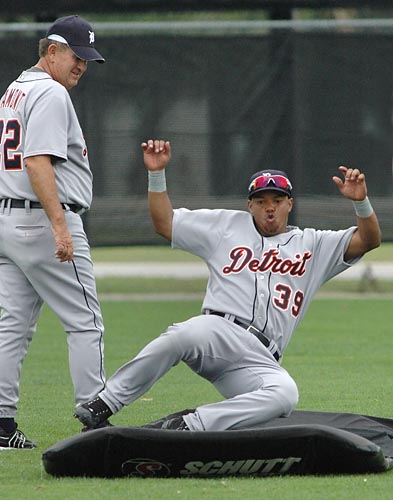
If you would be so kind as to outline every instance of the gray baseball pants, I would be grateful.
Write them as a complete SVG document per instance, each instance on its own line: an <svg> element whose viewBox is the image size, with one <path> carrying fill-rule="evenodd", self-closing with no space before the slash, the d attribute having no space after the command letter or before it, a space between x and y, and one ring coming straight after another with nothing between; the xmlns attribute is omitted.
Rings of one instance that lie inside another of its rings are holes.
<svg viewBox="0 0 393 500"><path fill-rule="evenodd" d="M0 417L15 417L19 395L19 382L22 364L36 329L40 313L45 302L59 318L67 336L69 355L69 366L77 403L86 402L99 392L105 386L105 377L103 361L103 339L104 327L96 290L95 281L89 246L80 216L70 211L66 211L66 221L74 243L74 260L70 263L61 263L54 257L55 249L54 239L48 219L43 209L8 208L3 206L0 212L0 367ZM50 369L42 368L42 378L50 377Z"/></svg>
<svg viewBox="0 0 393 500"><path fill-rule="evenodd" d="M262 343L253 335L241 327L221 317L210 315L201 315L169 327L167 331L151 342L133 359L125 364L108 379L106 388L98 395L104 400L114 413L141 396L172 367L183 361L195 372L212 383L226 400L198 407L195 413L187 415L184 419L191 430L215 431L248 428L281 416L288 416L297 404L298 394L296 385L285 369L280 366Z"/></svg>

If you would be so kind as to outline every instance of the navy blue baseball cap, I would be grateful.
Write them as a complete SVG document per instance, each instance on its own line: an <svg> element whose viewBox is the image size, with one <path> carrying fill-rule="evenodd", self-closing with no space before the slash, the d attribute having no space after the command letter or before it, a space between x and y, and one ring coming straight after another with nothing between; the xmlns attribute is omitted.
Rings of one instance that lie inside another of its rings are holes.
<svg viewBox="0 0 393 500"><path fill-rule="evenodd" d="M290 198L292 197L292 185L290 181L286 172L279 170L262 170L252 175L249 186L248 191L248 198L250 199L256 194L265 191L269 190L278 191L285 194Z"/></svg>
<svg viewBox="0 0 393 500"><path fill-rule="evenodd" d="M103 64L105 60L95 48L95 34L90 24L78 15L72 15L59 18L51 25L46 34L46 38L68 45L76 55L79 58L86 61L96 61Z"/></svg>

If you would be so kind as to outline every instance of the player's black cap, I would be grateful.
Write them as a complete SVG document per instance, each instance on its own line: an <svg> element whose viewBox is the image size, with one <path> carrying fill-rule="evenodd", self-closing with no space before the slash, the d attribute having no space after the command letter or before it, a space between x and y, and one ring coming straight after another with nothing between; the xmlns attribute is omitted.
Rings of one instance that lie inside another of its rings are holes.
<svg viewBox="0 0 393 500"><path fill-rule="evenodd" d="M84 19L77 15L72 15L59 18L51 25L46 34L46 38L58 42L67 44L77 56L79 58L86 61L96 61L103 64L105 60L95 48L95 35L91 25Z"/></svg>
<svg viewBox="0 0 393 500"><path fill-rule="evenodd" d="M287 174L283 171L279 170L262 170L252 175L249 186L248 191L248 198L250 199L257 193L269 190L273 190L281 192L285 194L290 198L292 197L292 186Z"/></svg>

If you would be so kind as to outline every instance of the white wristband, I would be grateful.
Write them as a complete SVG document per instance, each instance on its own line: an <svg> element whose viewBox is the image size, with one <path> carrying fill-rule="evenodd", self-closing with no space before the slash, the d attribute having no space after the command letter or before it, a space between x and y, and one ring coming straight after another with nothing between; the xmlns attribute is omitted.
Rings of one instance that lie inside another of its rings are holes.
<svg viewBox="0 0 393 500"><path fill-rule="evenodd" d="M166 180L165 169L158 171L148 171L148 191L153 192L165 192L167 189L166 184Z"/></svg>
<svg viewBox="0 0 393 500"><path fill-rule="evenodd" d="M367 196L364 200L360 201L353 201L353 203L356 215L361 218L366 218L370 217L373 213L373 209L371 204Z"/></svg>

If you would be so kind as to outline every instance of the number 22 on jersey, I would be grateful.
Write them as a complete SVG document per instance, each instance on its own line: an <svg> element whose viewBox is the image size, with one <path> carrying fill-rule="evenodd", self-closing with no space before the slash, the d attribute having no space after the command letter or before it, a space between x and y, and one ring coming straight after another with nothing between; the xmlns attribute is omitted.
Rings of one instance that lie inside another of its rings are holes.
<svg viewBox="0 0 393 500"><path fill-rule="evenodd" d="M1 169L9 171L22 170L23 166L22 153L18 152L21 142L22 129L19 120L15 119L10 119L6 121L4 119L0 119L0 148Z"/></svg>

